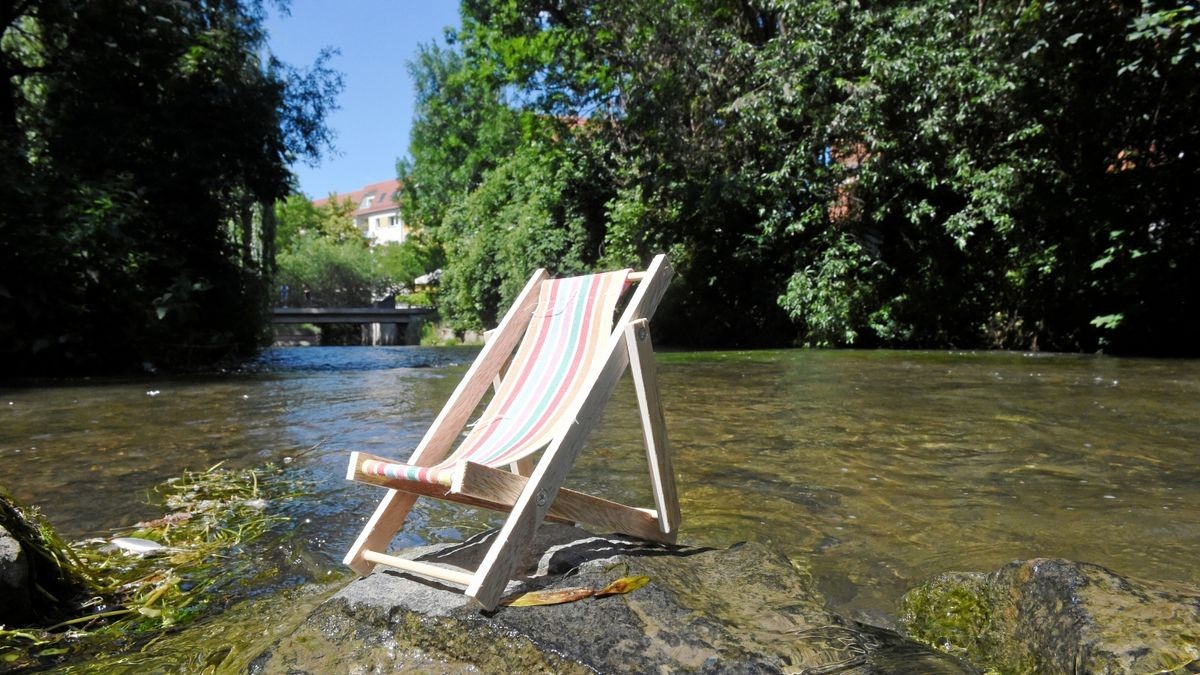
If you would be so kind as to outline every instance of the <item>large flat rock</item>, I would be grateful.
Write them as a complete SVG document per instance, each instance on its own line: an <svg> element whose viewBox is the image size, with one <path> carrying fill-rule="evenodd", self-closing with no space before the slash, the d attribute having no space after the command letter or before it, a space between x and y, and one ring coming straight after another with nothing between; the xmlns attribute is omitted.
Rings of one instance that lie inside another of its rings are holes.
<svg viewBox="0 0 1200 675"><path fill-rule="evenodd" d="M646 575L651 583L631 593L550 606L502 607L493 612L482 612L457 589L397 571L377 569L370 577L355 581L317 608L292 634L277 641L251 663L251 672L395 671L576 672L667 672L968 673L957 661L886 631L850 622L828 611L808 576L785 557L759 544L746 544L723 550L658 545L615 536L599 537L565 525L542 526L518 580L510 583L509 592L548 588L600 588L623 576ZM409 551L409 557L473 570L493 535L489 533L458 545Z"/></svg>

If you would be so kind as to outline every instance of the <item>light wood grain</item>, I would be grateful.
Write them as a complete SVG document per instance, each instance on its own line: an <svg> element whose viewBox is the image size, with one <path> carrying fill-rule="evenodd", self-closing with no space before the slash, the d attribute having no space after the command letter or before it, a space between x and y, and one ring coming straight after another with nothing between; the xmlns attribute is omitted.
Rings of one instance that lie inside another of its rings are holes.
<svg viewBox="0 0 1200 675"><path fill-rule="evenodd" d="M673 538L663 532L655 512L633 507L565 488L560 488L548 509L546 520L558 519L591 526L601 531L627 534L650 540L671 543ZM506 504L510 509L518 500L529 479L484 465L468 462L455 476L452 490L453 494Z"/></svg>
<svg viewBox="0 0 1200 675"><path fill-rule="evenodd" d="M535 465L532 456L527 456L509 465L510 471L514 474L526 477L530 476Z"/></svg>
<svg viewBox="0 0 1200 675"><path fill-rule="evenodd" d="M363 552L363 558L372 563L383 564L395 568L463 586L468 586L473 578L471 574L464 572L450 569L427 563L397 557L373 551L368 550Z"/></svg>
<svg viewBox="0 0 1200 675"><path fill-rule="evenodd" d="M467 461L456 470L452 487L434 483L364 473L361 469L362 462L369 460L388 461L366 453L356 452L353 457L349 478L356 481L405 492L503 512L511 511L528 479L506 471ZM655 511L631 507L583 493L562 488L545 516L546 520L573 524L584 523L611 531L637 536L643 539L670 542L672 538L662 533Z"/></svg>
<svg viewBox="0 0 1200 675"><path fill-rule="evenodd" d="M512 515L507 520L490 548L466 593L488 610L496 606L524 548L532 539L588 435L598 420L628 362L628 353L624 335L625 327L635 320L652 315L666 290L672 271L664 255L655 257L608 340L602 364L590 374L585 389L588 393L572 404L572 417L576 422L568 426L547 448L514 506Z"/></svg>
<svg viewBox="0 0 1200 675"><path fill-rule="evenodd" d="M652 315L665 293L673 272L664 255L659 255L644 273L632 273L629 279L641 282L606 342L606 358L588 376L586 394L571 405L572 424L560 431L526 479L527 467L513 466L514 473L468 463L455 472L454 489L447 491L444 486L365 475L360 464L371 456L354 452L348 474L390 489L347 556L346 563L364 575L378 562L468 586L465 593L490 610L496 606L519 557L543 519L570 519L657 540L672 541L679 521L678 508L650 346L641 346L635 321ZM636 359L641 385L637 385L658 511L628 507L560 487L630 360ZM418 493L501 510L512 511L474 576L381 554L400 527ZM536 272L496 330L409 460L410 465L429 466L443 459L488 388L502 372L529 321L545 271Z"/></svg>
<svg viewBox="0 0 1200 675"><path fill-rule="evenodd" d="M664 534L674 534L678 529L681 517L666 431L665 419L658 390L656 366L647 319L640 319L626 326L625 337L629 351L630 369L637 397L653 491L659 516L659 524Z"/></svg>
<svg viewBox="0 0 1200 675"><path fill-rule="evenodd" d="M494 337L483 348L407 462L412 465L427 466L435 464L446 456L493 380L499 373L520 340L536 306L541 284L549 276L544 269L537 269L495 330ZM367 550L385 550L402 526L415 501L415 494L392 492L385 495L344 558L344 562L362 576L369 574L374 565L361 556Z"/></svg>

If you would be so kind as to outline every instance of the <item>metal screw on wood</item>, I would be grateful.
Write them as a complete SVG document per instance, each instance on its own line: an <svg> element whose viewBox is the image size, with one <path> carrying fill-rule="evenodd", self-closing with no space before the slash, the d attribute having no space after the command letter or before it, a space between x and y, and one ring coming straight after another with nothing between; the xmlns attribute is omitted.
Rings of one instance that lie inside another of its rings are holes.
<svg viewBox="0 0 1200 675"><path fill-rule="evenodd" d="M547 497L544 489L539 489L536 495L536 503L538 506L542 506L546 505Z"/></svg>
<svg viewBox="0 0 1200 675"><path fill-rule="evenodd" d="M645 341L647 334L647 330L644 325L638 327L636 331L636 336L639 341Z"/></svg>

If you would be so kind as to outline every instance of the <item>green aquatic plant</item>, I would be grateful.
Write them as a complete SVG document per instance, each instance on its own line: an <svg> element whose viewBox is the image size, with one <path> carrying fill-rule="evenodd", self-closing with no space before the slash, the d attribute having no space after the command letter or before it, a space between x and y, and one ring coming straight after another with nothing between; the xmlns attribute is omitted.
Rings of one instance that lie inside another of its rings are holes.
<svg viewBox="0 0 1200 675"><path fill-rule="evenodd" d="M109 643L129 644L160 638L163 631L201 617L227 590L260 573L253 556L245 555L246 547L289 518L279 513L279 504L305 493L304 484L277 468L227 469L218 465L203 471L187 471L155 489L155 501L169 510L167 515L118 532L113 539L93 539L67 544L30 511L11 506L23 522L36 523L36 537L21 537L34 544L26 549L57 571L64 582L37 591L42 596L34 626L0 629L0 668L44 665L67 654L101 650ZM34 580L59 578L44 570ZM13 517L5 512L5 526Z"/></svg>
<svg viewBox="0 0 1200 675"><path fill-rule="evenodd" d="M1009 636L1005 615L1012 612L1011 601L997 594L982 574L952 572L943 574L908 592L901 600L901 612L898 623L902 633L914 640L961 659L981 669L988 675L1000 673L1037 673L1047 670L1037 655L1027 652Z"/></svg>
<svg viewBox="0 0 1200 675"><path fill-rule="evenodd" d="M961 655L990 651L988 643L994 610L987 588L973 578L948 574L938 578L934 582L914 589L902 597L901 623L910 637L950 654Z"/></svg>

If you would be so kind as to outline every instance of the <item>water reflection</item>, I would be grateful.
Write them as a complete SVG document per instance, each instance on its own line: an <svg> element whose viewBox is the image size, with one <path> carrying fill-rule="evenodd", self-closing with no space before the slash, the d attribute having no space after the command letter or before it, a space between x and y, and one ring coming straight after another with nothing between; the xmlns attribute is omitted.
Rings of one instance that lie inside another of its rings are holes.
<svg viewBox="0 0 1200 675"><path fill-rule="evenodd" d="M1115 359L1085 356L950 353L786 351L660 355L660 375L683 504L685 540L719 546L747 539L771 542L799 561L807 561L823 591L838 610L886 623L898 597L918 580L948 569L990 569L1016 557L1060 556L1105 564L1125 574L1200 583L1200 460L1200 362ZM296 523L319 558L333 567L382 492L342 481L348 450L403 457L411 451L464 371L470 350L399 348L282 348L265 353L260 373L227 377L89 382L10 388L0 393L0 483L24 501L37 504L67 534L80 535L127 524L153 514L141 504L145 490L172 475L224 461L239 466L286 461L315 480L318 498L297 506ZM651 505L631 385L623 382L569 482L586 490L643 505ZM496 522L492 515L425 500L402 534L402 543L459 539Z"/></svg>

